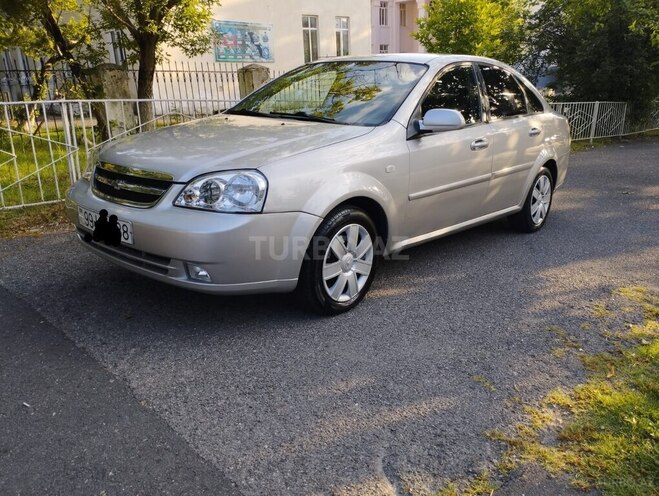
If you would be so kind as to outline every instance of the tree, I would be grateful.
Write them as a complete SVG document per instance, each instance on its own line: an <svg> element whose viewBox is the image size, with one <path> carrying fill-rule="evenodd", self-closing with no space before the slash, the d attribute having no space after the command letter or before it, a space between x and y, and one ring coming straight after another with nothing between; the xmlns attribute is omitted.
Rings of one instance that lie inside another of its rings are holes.
<svg viewBox="0 0 659 496"><path fill-rule="evenodd" d="M132 59L139 61L137 95L139 99L151 99L153 95L153 83L157 61L164 56L163 48L167 46L180 48L187 56L199 55L210 49L210 24L213 5L219 5L219 0L92 0L101 15L101 28L109 30L120 30L124 39L124 45L131 55ZM142 121L149 121L152 117L152 110L147 101L139 105Z"/></svg>
<svg viewBox="0 0 659 496"><path fill-rule="evenodd" d="M102 97L87 70L102 61L105 49L103 45L101 32L111 30L120 30L131 61L139 62L137 96L141 99L151 99L153 95L153 86L156 64L164 55L164 46L180 48L188 57L200 54L210 49L210 23L213 5L220 5L217 0L0 0L0 48L20 46L27 55L43 59L41 75L33 93L33 99L40 98L44 90L47 74L57 62L66 63L85 98ZM152 107L146 102L139 105L143 122L152 119Z"/></svg>
<svg viewBox="0 0 659 496"><path fill-rule="evenodd" d="M91 81L87 69L102 60L102 50L94 40L100 38L100 33L92 22L91 7L91 0L22 0L18 2L14 0L0 0L0 49L19 46L25 55L42 61L39 72L35 74L35 78L30 99L35 100L43 99L46 95L48 78L57 65L66 64L72 75L77 90L86 98L98 97L98 89ZM28 115L23 115L19 120L19 127L28 124L27 129L32 130L35 108L29 108ZM97 114L98 122L105 122L104 113Z"/></svg>
<svg viewBox="0 0 659 496"><path fill-rule="evenodd" d="M433 0L426 8L426 17L417 19L418 29L412 36L422 44L428 52L436 53L469 54L492 57L513 64L518 60L522 52L522 46L525 39L525 20L527 16L527 8L522 0Z"/></svg>
<svg viewBox="0 0 659 496"><path fill-rule="evenodd" d="M102 60L102 52L93 39L100 37L100 33L94 26L91 19L91 0L22 0L18 3L14 0L0 0L0 48L20 47L25 55L44 61L37 76L31 97L34 100L43 98L47 88L45 84L48 75L58 63L66 63L85 97L92 98L96 95L85 70Z"/></svg>
<svg viewBox="0 0 659 496"><path fill-rule="evenodd" d="M540 70L549 66L556 66L557 82L568 97L577 100L608 100L629 102L636 117L659 96L659 11L656 7L656 0L547 0L532 18L530 27L532 35L530 41L532 57L530 63Z"/></svg>

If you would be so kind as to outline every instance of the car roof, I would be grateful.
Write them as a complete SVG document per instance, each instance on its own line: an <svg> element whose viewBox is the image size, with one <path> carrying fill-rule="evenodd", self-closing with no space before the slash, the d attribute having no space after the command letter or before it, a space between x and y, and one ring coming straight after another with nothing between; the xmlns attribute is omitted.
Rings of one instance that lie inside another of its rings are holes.
<svg viewBox="0 0 659 496"><path fill-rule="evenodd" d="M499 61L489 58L470 55L454 54L411 53L392 53L390 54L379 54L360 56L349 56L326 58L318 60L317 62L336 61L342 60L345 61L372 61L414 63L424 64L435 67L445 65L449 63L462 61L485 62L507 67L507 65Z"/></svg>

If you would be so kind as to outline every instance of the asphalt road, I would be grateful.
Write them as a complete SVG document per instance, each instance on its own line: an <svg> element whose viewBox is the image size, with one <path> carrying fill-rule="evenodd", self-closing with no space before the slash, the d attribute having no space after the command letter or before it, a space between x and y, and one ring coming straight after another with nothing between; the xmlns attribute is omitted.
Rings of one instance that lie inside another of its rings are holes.
<svg viewBox="0 0 659 496"><path fill-rule="evenodd" d="M611 289L639 284L657 288L659 277L659 140L609 146L574 154L565 187L557 192L547 226L535 235L514 234L503 221L490 224L410 250L409 260L384 263L365 302L348 314L324 319L305 313L290 296L215 297L184 291L131 274L82 250L71 233L0 242L0 494L106 494L379 495L426 494L446 480L475 474L492 463L504 448L483 436L483 431L513 425L521 413L505 401L517 395L531 403L557 385L573 385L583 377L577 357L557 358L549 353L556 343L547 326L558 325L575 334L590 317L593 302L612 298ZM501 494L520 494L539 481L526 473L527 482L508 481ZM581 338L586 352L595 351L604 345L596 334ZM488 389L473 378L480 375L495 387ZM49 479L49 474L63 471L69 475Z"/></svg>

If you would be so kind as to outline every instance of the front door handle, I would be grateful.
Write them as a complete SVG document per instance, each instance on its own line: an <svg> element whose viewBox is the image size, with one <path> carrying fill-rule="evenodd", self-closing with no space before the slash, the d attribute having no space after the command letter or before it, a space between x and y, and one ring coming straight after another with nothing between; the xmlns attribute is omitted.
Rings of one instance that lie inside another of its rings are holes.
<svg viewBox="0 0 659 496"><path fill-rule="evenodd" d="M472 151L475 151L487 148L489 146L489 142L488 140L484 138L474 140L471 144L470 147Z"/></svg>
<svg viewBox="0 0 659 496"><path fill-rule="evenodd" d="M533 137L537 136L541 134L541 129L534 127L529 130L529 136Z"/></svg>

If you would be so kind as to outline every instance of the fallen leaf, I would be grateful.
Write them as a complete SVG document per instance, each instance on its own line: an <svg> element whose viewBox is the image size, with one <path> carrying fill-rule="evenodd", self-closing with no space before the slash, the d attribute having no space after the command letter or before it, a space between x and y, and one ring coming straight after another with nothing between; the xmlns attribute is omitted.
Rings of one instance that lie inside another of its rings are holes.
<svg viewBox="0 0 659 496"><path fill-rule="evenodd" d="M610 365L609 365L607 374L606 375L607 378L613 378L611 377L615 376L615 368L612 364Z"/></svg>

